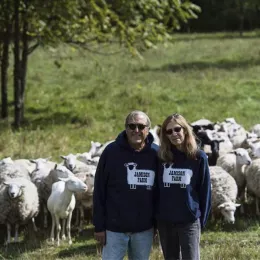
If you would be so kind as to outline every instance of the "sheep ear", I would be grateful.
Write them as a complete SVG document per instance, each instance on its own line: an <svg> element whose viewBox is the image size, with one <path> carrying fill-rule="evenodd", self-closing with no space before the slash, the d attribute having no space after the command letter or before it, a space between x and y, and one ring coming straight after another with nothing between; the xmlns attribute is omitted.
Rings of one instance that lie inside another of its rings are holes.
<svg viewBox="0 0 260 260"><path fill-rule="evenodd" d="M66 158L66 156L61 155L60 157L65 160Z"/></svg>
<svg viewBox="0 0 260 260"><path fill-rule="evenodd" d="M36 163L36 160L34 159L30 159L28 160L32 163Z"/></svg>
<svg viewBox="0 0 260 260"><path fill-rule="evenodd" d="M55 164L54 169L56 170L58 165L59 164Z"/></svg>
<svg viewBox="0 0 260 260"><path fill-rule="evenodd" d="M2 183L7 186L9 186L9 184L11 183L7 182Z"/></svg>
<svg viewBox="0 0 260 260"><path fill-rule="evenodd" d="M217 207L219 209L220 209L224 208L224 204L222 204Z"/></svg>
<svg viewBox="0 0 260 260"><path fill-rule="evenodd" d="M236 208L237 207L241 206L241 204L235 204Z"/></svg>
<svg viewBox="0 0 260 260"><path fill-rule="evenodd" d="M58 178L60 181L64 181L65 182L69 180L69 178L64 178L60 177Z"/></svg>

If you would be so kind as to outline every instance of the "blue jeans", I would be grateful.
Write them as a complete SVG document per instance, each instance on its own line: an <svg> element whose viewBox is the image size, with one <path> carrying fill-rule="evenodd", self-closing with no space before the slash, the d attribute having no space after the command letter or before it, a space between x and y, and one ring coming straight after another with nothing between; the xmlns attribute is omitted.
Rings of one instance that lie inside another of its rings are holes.
<svg viewBox="0 0 260 260"><path fill-rule="evenodd" d="M127 233L119 233L106 230L106 244L103 248L102 253L102 260L123 260L125 255L128 250L128 256L129 260L149 260L149 257L153 241L153 235L154 231L153 228L142 232L132 233L131 232Z"/></svg>
<svg viewBox="0 0 260 260"><path fill-rule="evenodd" d="M158 221L158 229L162 248L164 257L165 260L176 260L180 259L185 260L200 260L200 247L199 249L201 229L199 219L198 219L192 223L180 224L174 224L169 222L163 221Z"/></svg>

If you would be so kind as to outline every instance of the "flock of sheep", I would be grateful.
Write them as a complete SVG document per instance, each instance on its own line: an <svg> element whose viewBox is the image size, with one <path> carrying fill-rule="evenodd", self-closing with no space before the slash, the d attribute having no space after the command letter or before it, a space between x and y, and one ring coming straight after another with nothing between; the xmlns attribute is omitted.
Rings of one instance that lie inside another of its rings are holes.
<svg viewBox="0 0 260 260"><path fill-rule="evenodd" d="M103 144L91 141L91 147L89 151L81 154L71 154L60 157L64 160L60 163L53 162L46 158L40 158L32 160L24 159L13 160L9 157L0 160L0 224L6 225L7 229L6 245L12 241L11 234L14 227L14 242L19 241L19 227L31 222L36 232L40 228L45 228L49 226L47 215L51 214L51 230L50 239L53 243L56 231L56 244L60 245L60 238L71 244L71 228L72 212L74 215L75 225L80 232L83 228L83 222L92 218L92 201L95 172L100 156L104 149L111 141ZM206 119L199 120L191 124L201 146L208 155L210 168L212 191L212 218L221 214L227 222L235 223L235 209L240 205L241 213L244 213L244 207L249 193L256 198L256 214L260 215L258 204L260 196L260 124L256 125L247 131L232 118L228 118L220 123L213 123ZM158 132L160 128L156 126L150 130L154 137L155 143L159 144ZM42 223L36 225L35 218L40 215Z"/></svg>
<svg viewBox="0 0 260 260"><path fill-rule="evenodd" d="M14 238L14 242L18 242L19 238L19 227L32 222L35 231L42 227L45 228L49 227L48 218L49 212L51 216L51 229L50 240L54 242L55 230L57 246L60 244L60 236L62 240L68 239L69 244L72 244L71 235L71 227L72 213L75 212L75 224L80 232L83 228L83 220L92 218L92 200L94 185L94 178L98 160L103 148L100 143L91 142L91 148L89 152L81 154L62 156L63 161L59 164L55 162L49 161L49 158L27 159L21 159L13 160L9 157L5 158L0 161L0 224L6 225L7 229L7 235L6 244L9 244L12 240L11 236L13 227L15 232ZM35 223L35 217L41 215L42 223L37 227ZM88 211L90 216L85 216Z"/></svg>
<svg viewBox="0 0 260 260"><path fill-rule="evenodd" d="M236 122L234 118L228 118L220 123L213 123L208 120L204 119L199 120L191 124L200 142L201 146L208 155L210 170L212 190L212 217L214 218L220 212L226 221L231 223L235 223L235 214L236 208L240 206L241 215L245 213L244 207L247 202L247 194L255 198L256 208L256 215L260 215L259 211L258 200L260 197L260 124L255 125L248 131L241 125Z"/></svg>

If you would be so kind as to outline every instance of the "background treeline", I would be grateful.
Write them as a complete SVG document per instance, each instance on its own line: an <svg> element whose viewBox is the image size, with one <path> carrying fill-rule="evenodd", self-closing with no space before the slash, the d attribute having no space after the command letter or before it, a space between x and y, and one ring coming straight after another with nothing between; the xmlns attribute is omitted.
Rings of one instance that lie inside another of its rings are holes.
<svg viewBox="0 0 260 260"><path fill-rule="evenodd" d="M227 31L237 31L252 30L260 27L260 0L193 0L192 2L197 5L201 7L201 12L198 16L199 19L191 20L188 25L182 28L183 31L187 31L187 30L199 32Z"/></svg>

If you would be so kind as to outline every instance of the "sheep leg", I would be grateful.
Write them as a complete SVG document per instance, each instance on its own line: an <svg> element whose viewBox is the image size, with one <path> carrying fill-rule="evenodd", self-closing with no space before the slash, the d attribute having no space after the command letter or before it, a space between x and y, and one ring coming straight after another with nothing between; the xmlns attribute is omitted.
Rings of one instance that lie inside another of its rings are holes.
<svg viewBox="0 0 260 260"><path fill-rule="evenodd" d="M7 239L6 244L9 244L11 241L11 226L8 222L6 225L7 225Z"/></svg>
<svg viewBox="0 0 260 260"><path fill-rule="evenodd" d="M76 227L79 226L79 217L80 219L79 212L79 208L78 207L76 208L75 209L76 214L75 219L75 225Z"/></svg>
<svg viewBox="0 0 260 260"><path fill-rule="evenodd" d="M51 242L54 242L54 236L55 222L55 217L52 213L51 215L52 219L52 225L50 239Z"/></svg>
<svg viewBox="0 0 260 260"><path fill-rule="evenodd" d="M43 208L44 220L44 228L47 228L48 226L48 210L45 204L43 204Z"/></svg>
<svg viewBox="0 0 260 260"><path fill-rule="evenodd" d="M55 220L57 233L57 240L56 238L57 242L57 246L61 245L60 244L60 233L61 231L60 220L58 216L55 216Z"/></svg>
<svg viewBox="0 0 260 260"><path fill-rule="evenodd" d="M61 236L62 240L66 240L65 229L66 219L62 219L62 227Z"/></svg>
<svg viewBox="0 0 260 260"><path fill-rule="evenodd" d="M15 224L15 235L14 242L18 242L19 236L18 238L19 224Z"/></svg>
<svg viewBox="0 0 260 260"><path fill-rule="evenodd" d="M34 231L37 232L38 231L37 227L35 223L35 219L33 218L32 217L32 222Z"/></svg>
<svg viewBox="0 0 260 260"><path fill-rule="evenodd" d="M71 226L72 212L70 212L67 219L66 228L68 238L69 244L70 245L72 244L71 235Z"/></svg>
<svg viewBox="0 0 260 260"><path fill-rule="evenodd" d="M79 228L79 232L81 232L83 230L82 225L83 227L84 217L84 209L82 205L81 205L79 209L80 211L80 219Z"/></svg>
<svg viewBox="0 0 260 260"><path fill-rule="evenodd" d="M244 195L244 199L245 203L248 203L247 191L247 187L245 187Z"/></svg>
<svg viewBox="0 0 260 260"><path fill-rule="evenodd" d="M244 210L245 196L245 189L243 189L240 195L239 199L241 203L240 212L242 214L244 214Z"/></svg>
<svg viewBox="0 0 260 260"><path fill-rule="evenodd" d="M214 222L215 222L216 218L215 217L215 212L212 211L211 214L211 221Z"/></svg>
<svg viewBox="0 0 260 260"><path fill-rule="evenodd" d="M259 216L260 216L259 207L258 199L256 196L256 215Z"/></svg>

